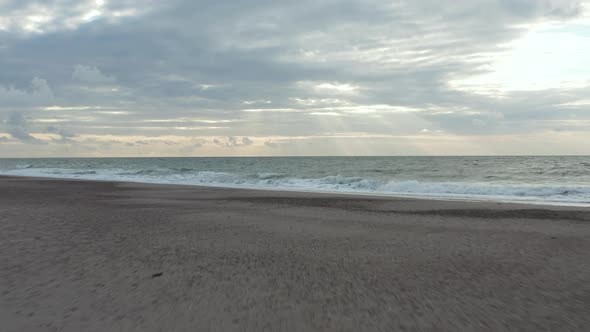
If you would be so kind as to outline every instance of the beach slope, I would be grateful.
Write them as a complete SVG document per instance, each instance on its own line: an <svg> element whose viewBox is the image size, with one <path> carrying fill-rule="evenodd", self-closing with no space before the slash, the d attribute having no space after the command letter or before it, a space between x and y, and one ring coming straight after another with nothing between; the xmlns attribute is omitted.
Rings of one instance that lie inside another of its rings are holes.
<svg viewBox="0 0 590 332"><path fill-rule="evenodd" d="M382 331L587 331L590 327L590 210L586 208L444 201L179 186L7 177L0 177L0 331L198 331L203 330Z"/></svg>

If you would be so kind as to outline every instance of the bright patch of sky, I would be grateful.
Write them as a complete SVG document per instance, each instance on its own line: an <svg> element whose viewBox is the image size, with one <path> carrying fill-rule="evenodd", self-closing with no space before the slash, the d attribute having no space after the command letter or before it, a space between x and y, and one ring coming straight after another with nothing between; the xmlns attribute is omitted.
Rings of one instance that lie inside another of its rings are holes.
<svg viewBox="0 0 590 332"><path fill-rule="evenodd" d="M492 62L484 68L489 72L481 75L450 81L451 85L459 89L465 89L477 92L494 94L500 92L540 90L563 88L580 88L590 85L590 22L586 24L548 24L533 28L521 38L510 43L509 51L489 60Z"/></svg>

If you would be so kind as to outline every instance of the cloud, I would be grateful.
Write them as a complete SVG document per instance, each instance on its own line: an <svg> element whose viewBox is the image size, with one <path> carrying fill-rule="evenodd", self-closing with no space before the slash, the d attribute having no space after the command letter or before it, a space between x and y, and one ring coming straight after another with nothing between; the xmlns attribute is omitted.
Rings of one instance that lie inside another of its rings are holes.
<svg viewBox="0 0 590 332"><path fill-rule="evenodd" d="M251 145L255 142L254 141L247 137L243 137L242 140L242 145Z"/></svg>
<svg viewBox="0 0 590 332"><path fill-rule="evenodd" d="M277 147L278 145L277 143L270 140L264 142L264 145L269 147L272 148Z"/></svg>
<svg viewBox="0 0 590 332"><path fill-rule="evenodd" d="M75 80L86 83L101 84L112 83L116 80L112 77L104 75L97 67L88 66L80 65L76 65L73 72L72 77Z"/></svg>
<svg viewBox="0 0 590 332"><path fill-rule="evenodd" d="M29 88L23 89L19 89L12 86L5 87L0 85L0 107L12 105L20 106L37 105L41 105L52 101L54 97L52 89L49 86L47 80L36 77L31 80Z"/></svg>
<svg viewBox="0 0 590 332"><path fill-rule="evenodd" d="M8 118L4 121L5 127L8 133L15 139L22 141L22 142L40 144L45 143L44 141L37 138L31 135L28 130L28 124L26 119L23 114L17 112L13 112L8 115Z"/></svg>
<svg viewBox="0 0 590 332"><path fill-rule="evenodd" d="M590 92L590 71L583 60L590 50L584 35L589 26L583 2L571 0L462 0L446 2L432 0L402 1L361 0L280 2L264 0L241 2L209 0L143 1L140 6L136 1L25 0L0 2L0 116L16 111L36 119L61 119L53 126L83 135L123 137L142 136L208 137L203 147L231 152L227 147L251 147L233 150L237 154L260 147L251 137L307 137L329 133L348 132L378 135L388 134L426 136L419 132L426 127L439 135L509 135L542 134L550 128L565 128L569 131L586 131L586 125L570 125L572 118L583 124L590 116L582 102ZM565 50L547 48L556 40L564 40ZM209 122L188 125L186 119L204 119ZM530 81L540 83L537 89L523 89ZM363 153L361 148L347 143L345 147ZM46 127L34 128L35 132L44 132ZM313 144L303 148L315 152ZM285 151L295 147L284 145Z"/></svg>
<svg viewBox="0 0 590 332"><path fill-rule="evenodd" d="M47 133L51 133L59 136L59 139L53 141L63 143L71 143L73 142L72 138L79 136L61 128L59 128L55 126L49 126L45 129Z"/></svg>
<svg viewBox="0 0 590 332"><path fill-rule="evenodd" d="M240 147L248 146L254 144L254 141L248 137L243 137L241 138L233 136L228 136L228 137L221 139L215 139L214 138L212 142L216 145L229 148Z"/></svg>
<svg viewBox="0 0 590 332"><path fill-rule="evenodd" d="M143 2L141 8L134 7L131 1L76 0L55 0L51 1L29 0L5 0L0 3L0 12L4 14L0 16L0 29L23 35L35 35L75 30L98 20L111 24L119 22L123 18L136 16L146 11L151 7L148 0Z"/></svg>
<svg viewBox="0 0 590 332"><path fill-rule="evenodd" d="M291 139L282 139L278 140L268 140L264 142L264 146L265 146L272 149L283 149L291 147L293 147L296 145L295 140Z"/></svg>

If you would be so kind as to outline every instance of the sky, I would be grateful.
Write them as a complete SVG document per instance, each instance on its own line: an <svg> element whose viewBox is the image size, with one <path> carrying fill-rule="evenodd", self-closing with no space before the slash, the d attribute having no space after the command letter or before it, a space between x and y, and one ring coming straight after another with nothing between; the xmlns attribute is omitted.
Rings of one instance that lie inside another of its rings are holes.
<svg viewBox="0 0 590 332"><path fill-rule="evenodd" d="M342 155L473 155L590 154L590 1L565 0L412 0L402 1L368 0L231 1L223 0L44 0L0 0L0 157L231 156Z"/></svg>

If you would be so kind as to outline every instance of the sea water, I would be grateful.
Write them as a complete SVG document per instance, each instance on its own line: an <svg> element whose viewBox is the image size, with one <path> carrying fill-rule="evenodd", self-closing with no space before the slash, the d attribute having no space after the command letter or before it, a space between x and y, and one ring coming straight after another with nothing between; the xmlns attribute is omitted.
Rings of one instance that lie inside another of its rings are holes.
<svg viewBox="0 0 590 332"><path fill-rule="evenodd" d="M454 199L530 202L570 205L590 205L590 156L508 156L504 157L251 157L229 158L83 158L29 159L0 159L0 175L36 176L45 177L124 181L171 184L198 185L224 187L366 194Z"/></svg>

